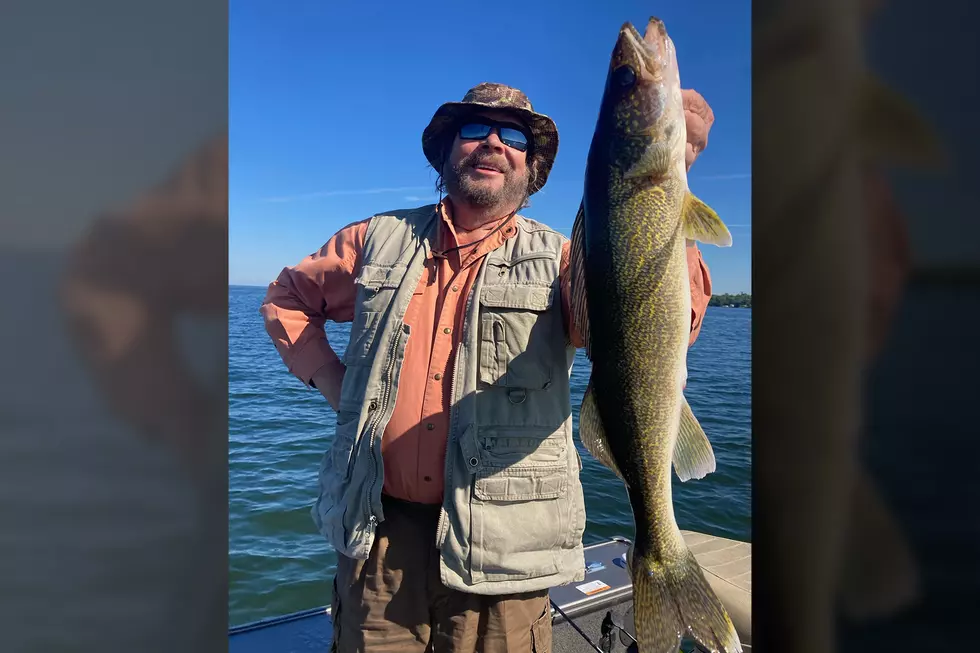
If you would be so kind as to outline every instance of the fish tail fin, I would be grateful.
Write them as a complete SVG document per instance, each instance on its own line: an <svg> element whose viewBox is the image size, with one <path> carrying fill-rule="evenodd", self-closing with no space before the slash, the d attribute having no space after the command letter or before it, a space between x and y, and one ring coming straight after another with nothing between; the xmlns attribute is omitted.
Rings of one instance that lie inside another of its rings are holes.
<svg viewBox="0 0 980 653"><path fill-rule="evenodd" d="M631 570L634 592L634 620L639 650L654 653L675 653L686 633L707 650L725 653L741 653L742 647L736 630L725 608L709 585L693 553L684 545L684 553L679 562L666 563L648 554L633 552Z"/></svg>

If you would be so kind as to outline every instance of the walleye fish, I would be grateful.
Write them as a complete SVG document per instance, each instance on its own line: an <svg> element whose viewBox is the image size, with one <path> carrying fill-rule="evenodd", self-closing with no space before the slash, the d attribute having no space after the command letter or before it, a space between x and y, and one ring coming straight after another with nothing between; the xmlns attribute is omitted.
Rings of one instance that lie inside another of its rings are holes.
<svg viewBox="0 0 980 653"><path fill-rule="evenodd" d="M708 584L677 526L672 505L671 464L681 480L702 477L716 468L711 446L683 396L691 312L686 240L730 247L731 235L716 213L688 190L685 160L686 128L675 49L662 21L652 17L643 36L628 22L622 26L614 49L587 165L584 197L573 228L571 266L574 311L593 369L580 414L580 437L591 454L625 480L637 530L628 556L634 591L634 619L640 653L676 652L685 633L714 653L741 651L740 641L729 615Z"/></svg>

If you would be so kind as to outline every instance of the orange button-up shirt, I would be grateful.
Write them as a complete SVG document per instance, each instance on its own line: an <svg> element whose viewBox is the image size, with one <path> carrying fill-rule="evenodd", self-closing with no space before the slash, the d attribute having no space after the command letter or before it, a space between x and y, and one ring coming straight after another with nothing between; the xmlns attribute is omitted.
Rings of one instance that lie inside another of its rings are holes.
<svg viewBox="0 0 980 653"><path fill-rule="evenodd" d="M383 492L399 499L437 505L443 500L445 454L448 440L452 365L464 318L465 301L476 278L482 258L516 234L516 227L511 223L474 246L429 259L403 320L411 327L412 337L408 339L395 406L381 443L384 472ZM336 362L337 356L325 338L324 321L347 322L353 321L357 279L368 220L349 225L334 235L322 249L291 268L286 268L270 286L261 309L269 333L288 369L307 385L323 366ZM693 245L687 249L692 295L692 325L690 344L696 340L710 295L710 275L698 248ZM451 216L451 204L446 199L440 207L437 252L473 243L493 232L499 221L468 232L455 229ZM570 242L564 244L560 268L561 299L566 332L575 347L585 346L572 318L569 260Z"/></svg>

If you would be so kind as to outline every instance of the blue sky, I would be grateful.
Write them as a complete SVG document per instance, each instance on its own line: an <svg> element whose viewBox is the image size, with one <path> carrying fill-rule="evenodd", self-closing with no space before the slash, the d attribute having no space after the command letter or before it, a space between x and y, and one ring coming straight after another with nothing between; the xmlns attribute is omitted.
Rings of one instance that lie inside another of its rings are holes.
<svg viewBox="0 0 980 653"><path fill-rule="evenodd" d="M436 199L434 174L421 152L421 132L440 102L460 99L467 89L482 81L502 82L523 89L536 109L551 116L559 126L559 154L546 188L531 198L533 205L522 213L569 234L580 200L586 159L611 52L620 26L627 19L642 29L652 10L663 19L678 49L682 86L698 90L711 105L716 117L706 149L690 171L690 189L718 212L734 234L732 248L702 247L717 293L751 291L751 108L750 1L742 0L683 1L663 4L620 1L576 5L568 2L416 3L232 0L230 7L230 76L229 283L266 286L285 267L320 248L339 227L382 211L425 204Z"/></svg>

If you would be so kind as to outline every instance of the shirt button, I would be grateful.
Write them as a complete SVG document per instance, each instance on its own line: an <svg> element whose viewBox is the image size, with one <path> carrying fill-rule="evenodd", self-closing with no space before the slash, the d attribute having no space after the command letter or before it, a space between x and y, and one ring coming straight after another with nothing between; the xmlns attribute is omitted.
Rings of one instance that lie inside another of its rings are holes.
<svg viewBox="0 0 980 653"><path fill-rule="evenodd" d="M451 333L451 329L449 328L444 328L443 330L444 334L448 334Z"/></svg>
<svg viewBox="0 0 980 653"><path fill-rule="evenodd" d="M431 482L432 480L433 479L429 476L425 476L424 475L423 480L427 482Z"/></svg>
<svg viewBox="0 0 980 653"><path fill-rule="evenodd" d="M434 430L435 426L433 423L427 423L426 425L426 429L432 431L430 430Z"/></svg>
<svg viewBox="0 0 980 653"><path fill-rule="evenodd" d="M442 379L442 375L441 373L437 373L434 375L434 379L436 380L440 380Z"/></svg>

